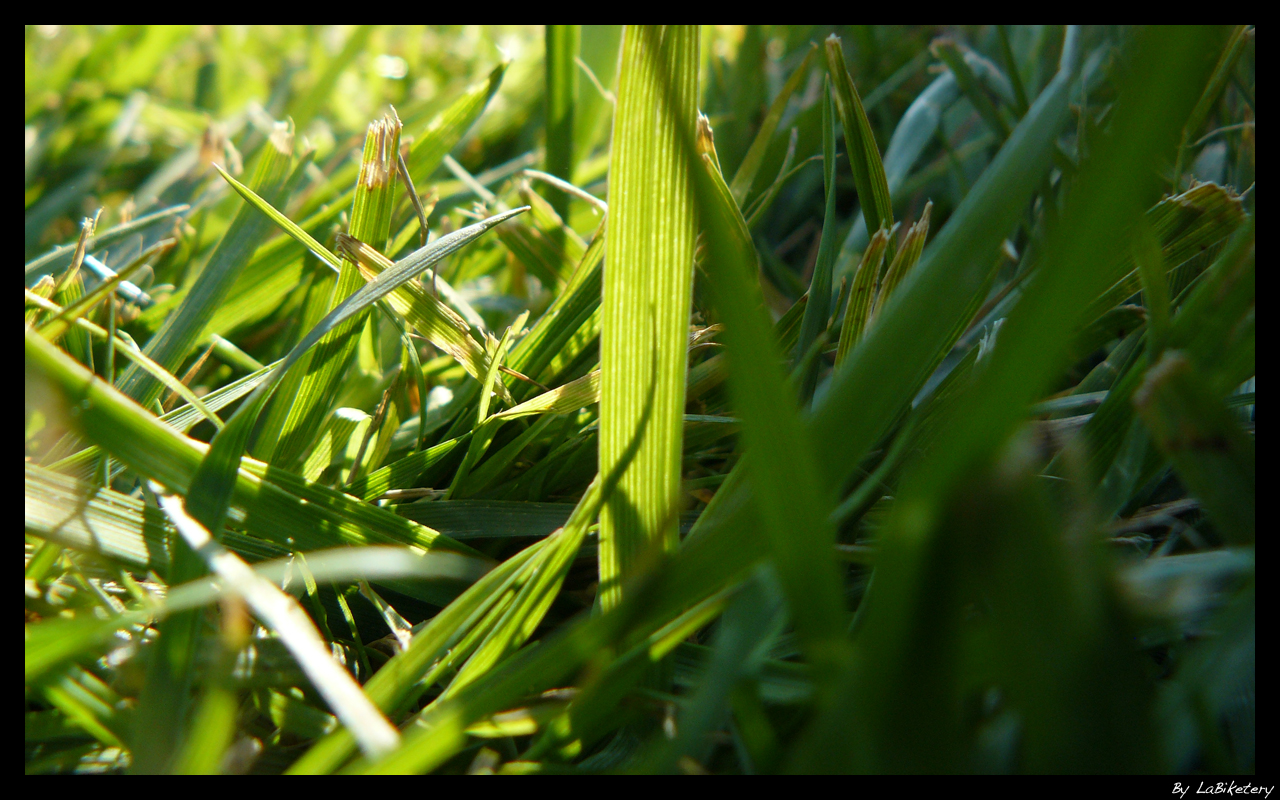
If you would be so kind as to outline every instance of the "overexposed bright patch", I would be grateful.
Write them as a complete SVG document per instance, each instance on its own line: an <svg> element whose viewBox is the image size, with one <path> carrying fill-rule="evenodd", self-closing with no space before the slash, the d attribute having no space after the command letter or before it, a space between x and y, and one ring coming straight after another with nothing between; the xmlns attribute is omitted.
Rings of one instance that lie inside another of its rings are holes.
<svg viewBox="0 0 1280 800"><path fill-rule="evenodd" d="M387 54L383 54L376 57L374 61L374 68L377 74L385 78L397 80L402 79L407 75L408 69L407 61L401 57Z"/></svg>

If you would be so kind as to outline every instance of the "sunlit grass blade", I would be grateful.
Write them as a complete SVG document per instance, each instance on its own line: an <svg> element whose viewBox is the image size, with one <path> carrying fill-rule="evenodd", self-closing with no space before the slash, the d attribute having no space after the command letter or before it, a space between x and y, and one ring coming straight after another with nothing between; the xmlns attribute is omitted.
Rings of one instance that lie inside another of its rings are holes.
<svg viewBox="0 0 1280 800"><path fill-rule="evenodd" d="M146 352L154 361L172 372L178 369L189 351L196 345L214 311L218 308L269 229L269 220L247 203L242 206L213 254L179 307L165 319L163 326L147 344ZM274 132L263 149L252 185L258 195L277 207L289 191L291 163L293 159L293 130L282 126ZM128 396L147 406L160 393L161 385L138 368L132 366L117 382ZM294 170L292 180L300 178L302 170Z"/></svg>
<svg viewBox="0 0 1280 800"><path fill-rule="evenodd" d="M169 495L160 497L162 506L191 548L205 556L212 571L225 580L229 589L241 595L259 617L284 639L317 689L348 728L352 730L364 752L371 757L390 751L399 744L399 734L370 702L351 677L333 659L310 620L296 603L272 584L256 576L245 563L213 542L208 532L186 514L178 497Z"/></svg>
<svg viewBox="0 0 1280 800"><path fill-rule="evenodd" d="M55 319L74 319L74 329L86 331L98 339L109 339L109 345L163 385L184 399L188 404L220 430L223 426L222 421L184 384L149 358L134 345L127 344L118 336L109 338L109 333L86 319L71 316L68 311L46 301L41 302L38 296L27 290L28 301L56 314Z"/></svg>
<svg viewBox="0 0 1280 800"><path fill-rule="evenodd" d="M333 324L314 343L314 352L309 347L300 354L303 363L298 370L304 374L293 393L278 396L276 403L289 409L279 431L264 430L254 448L265 460L290 470L301 464L314 431L331 410L337 387L353 359L360 330L368 318L361 310L347 320ZM360 172L353 200L348 234L362 241L384 243L389 236L392 208L394 204L399 146L402 123L392 114L370 124L367 130ZM349 257L342 260L335 288L328 302L331 311L365 284L355 260Z"/></svg>
<svg viewBox="0 0 1280 800"><path fill-rule="evenodd" d="M407 281L388 295L388 303L431 343L455 358L473 378L481 382L489 372L489 357L472 336L468 324L464 319L435 297L418 281ZM364 279L371 282L396 265L370 246L353 238L340 236L338 240L339 249L355 260ZM495 379L494 388L504 400L510 402L510 396L504 383L499 379Z"/></svg>
<svg viewBox="0 0 1280 800"><path fill-rule="evenodd" d="M474 555L474 550L383 509L363 503L326 487L310 484L289 473L247 459L235 473L230 500L246 510L245 526L248 531L269 541L311 549L337 545L378 543L414 545L428 551L439 547ZM84 432L93 441L141 475L179 491L189 491L207 450L204 445L185 438L99 382L87 381L85 370L32 334L28 341L28 362L63 392L69 402L85 402ZM408 594L447 600L455 594L446 587L407 589Z"/></svg>
<svg viewBox="0 0 1280 800"><path fill-rule="evenodd" d="M578 92L578 78L579 68L576 62L580 47L580 25L547 25L545 30L546 118L546 171L565 180L571 179L575 162L575 109ZM551 203L561 217L567 217L568 197L554 188L551 193Z"/></svg>
<svg viewBox="0 0 1280 800"><path fill-rule="evenodd" d="M678 27L628 27L624 32L610 176L610 238L602 300L600 471L609 472L636 435L644 436L640 450L602 511L600 542L601 608L610 609L621 600L624 581L631 576L648 548L668 552L676 547L676 507L680 490L681 418L684 402L695 230L692 186L679 150L694 134L697 86L698 40L696 28ZM642 434L638 428L643 417L649 421Z"/></svg>

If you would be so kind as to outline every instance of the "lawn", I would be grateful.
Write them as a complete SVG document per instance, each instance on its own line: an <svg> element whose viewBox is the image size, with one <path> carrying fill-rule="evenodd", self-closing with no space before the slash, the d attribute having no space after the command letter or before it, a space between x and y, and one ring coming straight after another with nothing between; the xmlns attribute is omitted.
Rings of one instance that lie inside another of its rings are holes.
<svg viewBox="0 0 1280 800"><path fill-rule="evenodd" d="M1251 773L1255 770L1254 27L859 26L27 26L25 34L25 769L29 773Z"/></svg>

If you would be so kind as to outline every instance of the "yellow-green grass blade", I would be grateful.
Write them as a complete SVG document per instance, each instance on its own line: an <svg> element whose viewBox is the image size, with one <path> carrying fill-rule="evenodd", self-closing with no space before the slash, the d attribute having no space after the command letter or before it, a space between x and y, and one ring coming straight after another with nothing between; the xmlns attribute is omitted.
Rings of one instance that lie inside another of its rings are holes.
<svg viewBox="0 0 1280 800"><path fill-rule="evenodd" d="M525 568L530 574L517 593L510 608L486 635L483 641L441 697L447 698L488 672L501 660L520 648L531 636L555 598L591 524L597 516L602 498L601 479L596 479L588 489L563 528L550 535L536 557Z"/></svg>
<svg viewBox="0 0 1280 800"><path fill-rule="evenodd" d="M695 212L689 174L679 149L692 140L696 118L698 39L696 27L640 27L624 30L610 174L610 238L602 299L600 471L610 472L634 438L642 436L641 448L602 510L600 542L600 598L602 609L614 608L622 598L623 586L647 551L670 551L677 545L676 511L680 493L681 423L684 401L695 231Z"/></svg>
<svg viewBox="0 0 1280 800"><path fill-rule="evenodd" d="M118 336L110 338L108 332L88 320L69 314L67 309L59 307L48 301L44 301L30 291L26 290L28 301L57 315L55 319L73 319L73 329L85 331L99 339L108 339L113 350L120 353L157 380L161 384L176 393L218 429L223 428L223 422L188 387L149 358L131 342L127 344Z"/></svg>
<svg viewBox="0 0 1280 800"><path fill-rule="evenodd" d="M846 66L840 38L833 34L824 42L827 70L832 82L836 104L844 131L848 156L853 172L859 201L868 230L893 227L893 216L885 170L875 138L860 97Z"/></svg>
<svg viewBox="0 0 1280 800"><path fill-rule="evenodd" d="M501 363L505 357L514 330L522 326L527 314L526 310L516 323L505 331L501 340L493 345L490 353L491 361L483 377L481 388L477 420L469 446L462 463L455 472L446 499L452 498L466 481L470 470L486 452L501 422L496 420L490 421L488 417L490 398Z"/></svg>
<svg viewBox="0 0 1280 800"><path fill-rule="evenodd" d="M882 228L873 236L864 253L854 276L845 310L845 314L836 356L837 366L843 362L850 352L862 339L872 315L879 286L879 277L889 239L889 232Z"/></svg>
<svg viewBox="0 0 1280 800"><path fill-rule="evenodd" d="M928 233L932 208L932 203L928 202L925 207L920 219L908 230L901 247L895 255L891 264L884 274L877 292L875 307L871 314L872 321L903 279L916 264L923 251Z"/></svg>
<svg viewBox="0 0 1280 800"><path fill-rule="evenodd" d="M756 136L729 184L732 195L740 208L745 208L745 201L755 181L767 150L776 132L785 111L792 96L808 74L810 64L818 45L811 43L810 48L800 65L795 69L774 100L761 123Z"/></svg>
<svg viewBox="0 0 1280 800"><path fill-rule="evenodd" d="M263 380L275 365L271 365L231 383L201 399L208 411L216 412L248 394ZM81 478L87 478L94 465L102 455L101 449L94 445L47 465L50 469ZM178 431L185 432L206 417L194 406L187 404L174 409L157 419Z"/></svg>
<svg viewBox="0 0 1280 800"><path fill-rule="evenodd" d="M602 701L587 710L596 719L616 712L616 699L645 674L645 666L662 658L677 644L717 615L728 597L716 596L764 554L763 544L753 534L753 517L743 502L720 518L721 526L685 546L662 573L655 573L649 583L642 585L613 612L597 616L583 614L545 642L525 647L483 678L425 712L399 752L373 765L358 761L349 766L348 771L421 772L433 769L466 745L466 728L534 693L557 685L594 655L623 642L628 654L616 662L625 671L620 680L602 688ZM311 752L294 766L295 771L330 771L355 748L347 734L345 749L311 761ZM373 698L375 677L365 688ZM579 722L566 733L577 736ZM488 581L503 565L481 580ZM602 684L617 673L603 675ZM580 724L592 728L589 719Z"/></svg>
<svg viewBox="0 0 1280 800"><path fill-rule="evenodd" d="M527 647L451 700L433 707L421 720L423 733L401 752L405 760L379 765L384 770L427 771L466 744L465 728L527 695L556 685L595 653L626 635L638 645L635 653L646 655L640 666L660 658L693 630L710 620L701 605L745 574L766 552L748 503L743 500L741 479L731 477L700 519L680 553L640 591L630 596L616 612L596 617L584 614L546 643ZM415 637L410 650L388 663L366 686L367 693L384 709L395 703L447 645L449 635L466 618L483 613L494 592L541 546L540 542L492 570ZM356 748L348 732L340 730L315 746L290 769L295 772L329 772L338 767ZM674 632L665 647L647 638L664 628ZM594 710L594 714L608 713L613 706L606 702ZM634 671L622 685L622 691L639 677ZM712 616L723 605L710 605Z"/></svg>
<svg viewBox="0 0 1280 800"><path fill-rule="evenodd" d="M528 334L512 349L511 360L512 368L545 384L550 384L598 338L603 255L607 220L603 220L569 283ZM528 396L529 388L516 387L516 396Z"/></svg>
<svg viewBox="0 0 1280 800"><path fill-rule="evenodd" d="M438 299L420 282L408 281L400 286L388 296L387 303L419 333L441 350L454 357L473 378L482 382L490 371L490 358L472 336L466 321ZM371 247L350 237L340 237L338 246L345 254L356 260L364 280L371 281L395 265ZM501 379L496 379L493 388L506 401L511 402L509 393Z"/></svg>
<svg viewBox="0 0 1280 800"><path fill-rule="evenodd" d="M508 466L525 446L544 429L550 418L544 419L523 433L500 453L492 457L467 481L464 475L481 457L502 424L507 420L533 415L570 413L599 401L600 370L596 370L588 375L550 391L506 411L492 415L476 432L472 439L473 444L455 475L455 489L450 497L472 496L486 487Z"/></svg>
<svg viewBox="0 0 1280 800"><path fill-rule="evenodd" d="M344 488L344 492L368 502L375 500L391 490L410 486L423 472L449 455L457 447L466 443L472 434L468 433L461 437L442 442L424 451L407 456L383 467L367 475L362 475L354 482Z"/></svg>
<svg viewBox="0 0 1280 800"><path fill-rule="evenodd" d="M294 393L278 395L277 404L288 406L288 413L279 431L265 431L254 447L264 460L293 471L302 463L314 433L331 410L338 385L354 357L359 335L368 317L363 311L326 331L312 349L302 355L298 370L305 375ZM354 196L348 234L362 241L383 244L389 235L395 192L402 122L391 114L370 124L367 130L361 168ZM342 260L336 286L329 302L330 312L365 284L355 260L348 257Z"/></svg>
<svg viewBox="0 0 1280 800"><path fill-rule="evenodd" d="M528 561L539 553L544 544L540 541L498 565L434 617L412 639L409 648L394 657L365 684L365 691L379 708L388 713L396 709L409 697L420 680L439 658L494 606L502 590ZM314 745L288 770L295 774L317 774L331 772L341 765L355 750L356 744L350 732L340 728Z"/></svg>
<svg viewBox="0 0 1280 800"><path fill-rule="evenodd" d="M417 132L407 160L415 185L425 186L446 155L454 148L481 115L500 87L510 62L504 61L493 68L485 80L474 83L450 107L430 121L421 133Z"/></svg>
<svg viewBox="0 0 1280 800"><path fill-rule="evenodd" d="M177 370L189 351L197 345L208 321L222 302L269 229L269 221L248 203L241 207L193 286L177 309L171 313L146 346L148 356L171 372ZM281 127L272 134L262 151L252 184L256 193L278 207L294 182L300 178L302 170L295 170L290 177L290 168L293 157L293 130ZM136 367L131 367L118 379L118 384L128 396L147 406L161 392L161 385Z"/></svg>
<svg viewBox="0 0 1280 800"><path fill-rule="evenodd" d="M469 474L464 483L449 496L455 498L474 496L483 492L506 471L525 448L543 434L553 419L545 416L529 427L513 440L507 444L498 452L489 457L480 467Z"/></svg>
<svg viewBox="0 0 1280 800"><path fill-rule="evenodd" d="M544 393L512 408L494 414L490 419L514 419L535 414L555 414L570 413L597 402L599 398L601 371L596 369L587 375Z"/></svg>
<svg viewBox="0 0 1280 800"><path fill-rule="evenodd" d="M340 259L297 224L273 207L271 203L261 197L250 188L241 183L224 170L221 166L215 163L211 165L244 200L269 218L282 230L292 238L305 247L336 273L340 271Z"/></svg>
<svg viewBox="0 0 1280 800"><path fill-rule="evenodd" d="M353 438L358 444L372 420L371 416L358 409L348 408L338 408L323 425L316 438L316 442L300 473L300 477L309 482L318 482L323 473L332 466L343 465Z"/></svg>
<svg viewBox="0 0 1280 800"><path fill-rule="evenodd" d="M185 512L180 498L175 495L160 495L160 504L192 550L201 554L211 571L225 582L227 590L239 595L266 626L282 638L320 694L343 723L353 731L366 755L373 757L394 750L399 744L399 733L369 700L352 677L335 661L311 620L296 602L273 584L258 576L243 561L214 542L209 533Z"/></svg>

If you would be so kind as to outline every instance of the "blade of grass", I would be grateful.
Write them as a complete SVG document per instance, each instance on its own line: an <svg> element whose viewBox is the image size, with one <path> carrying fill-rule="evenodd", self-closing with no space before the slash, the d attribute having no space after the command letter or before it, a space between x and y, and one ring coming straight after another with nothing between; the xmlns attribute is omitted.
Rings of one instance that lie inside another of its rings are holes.
<svg viewBox="0 0 1280 800"><path fill-rule="evenodd" d="M810 63L817 48L816 43L811 43L810 48L801 63L794 71L777 95L761 123L755 138L730 182L730 189L736 203L742 208L756 178L765 155L792 96L808 74Z"/></svg>
<svg viewBox="0 0 1280 800"><path fill-rule="evenodd" d="M196 346L207 322L219 306L269 230L268 220L246 203L239 210L210 259L178 308L166 318L164 324L146 345L147 356L171 372L177 370L189 351ZM262 152L253 182L255 193L279 207L303 171L297 168L290 177L290 168L293 157L293 129L281 126L274 131ZM128 396L147 406L161 392L161 385L134 365L119 378L118 384Z"/></svg>
<svg viewBox="0 0 1280 800"><path fill-rule="evenodd" d="M652 397L651 419L640 450L602 512L600 542L601 608L614 608L622 598L623 583L633 575L648 548L670 552L677 544L675 508L680 494L681 443L695 230L692 191L677 148L693 135L697 89L698 35L689 27L628 27L624 31L610 175L610 243L603 287L601 345L601 400L600 471L610 472L637 433L640 417L650 415L644 398Z"/></svg>
<svg viewBox="0 0 1280 800"><path fill-rule="evenodd" d="M859 201L868 230L893 227L893 213L885 171L875 138L860 97L845 64L841 39L833 34L825 42L826 63L844 132L850 164L853 170Z"/></svg>
<svg viewBox="0 0 1280 800"><path fill-rule="evenodd" d="M575 108L578 92L578 67L576 62L580 46L580 25L547 25L545 31L546 117L546 172L566 180L572 179L575 162ZM552 190L550 200L558 215L562 218L568 217L568 196L557 190Z"/></svg>
<svg viewBox="0 0 1280 800"><path fill-rule="evenodd" d="M836 161L834 131L835 123L830 80L828 75L824 81L822 126L825 209L819 249L808 294L810 299L806 307L796 351L797 364L820 334L825 332L830 312L832 293L832 270L836 253L838 223L836 219ZM817 385L819 364L816 360L802 373L800 395L801 404L807 404L811 401Z"/></svg>

